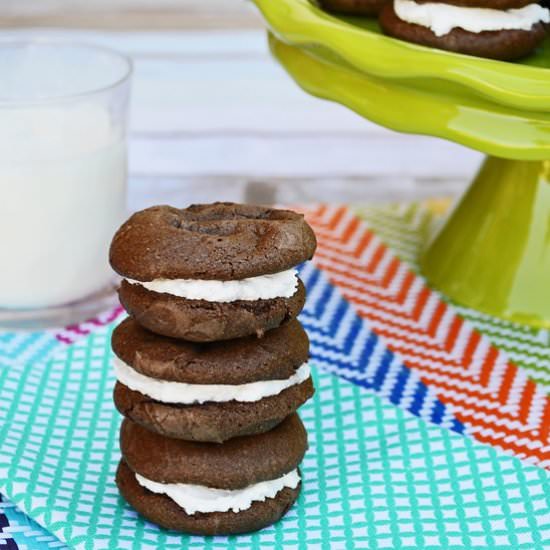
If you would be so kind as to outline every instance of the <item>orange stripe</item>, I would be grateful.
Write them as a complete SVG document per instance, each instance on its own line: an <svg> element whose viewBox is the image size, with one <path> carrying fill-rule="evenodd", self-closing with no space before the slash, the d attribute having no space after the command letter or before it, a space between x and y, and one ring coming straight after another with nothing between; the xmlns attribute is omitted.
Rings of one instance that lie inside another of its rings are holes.
<svg viewBox="0 0 550 550"><path fill-rule="evenodd" d="M420 376L426 375L430 377L431 385L439 385L448 389L451 389L457 393L470 396L484 396L487 401L492 401L493 394L490 390L482 386L475 385L471 379L458 372L449 371L427 363L424 361L434 361L431 357L419 354L406 356L406 352L401 352L398 348L394 348L393 351L406 358L407 367L415 368ZM452 364L437 360L437 362L452 368L458 368L458 365ZM451 380L447 382L437 379L440 375L445 375ZM469 385L470 389L466 390L458 383L464 383Z"/></svg>
<svg viewBox="0 0 550 550"><path fill-rule="evenodd" d="M359 260L359 258L370 244L373 238L373 236L369 234L364 236L353 251L346 251L345 253L350 256L357 258L357 260L346 261L341 258L346 243L342 243L340 242L334 245L327 245L321 240L317 241L319 247L315 255L315 259L325 258L346 266L358 272L364 272L367 268L367 264L363 259ZM327 251L333 252L329 255Z"/></svg>
<svg viewBox="0 0 550 550"><path fill-rule="evenodd" d="M408 295L415 280L415 275L410 271L408 271L405 276L402 284L398 293L395 298L395 301L399 303L404 303Z"/></svg>
<svg viewBox="0 0 550 550"><path fill-rule="evenodd" d="M496 360L498 356L498 350L491 345L485 357L480 374L479 382L486 387L488 385L493 369Z"/></svg>
<svg viewBox="0 0 550 550"><path fill-rule="evenodd" d="M418 321L426 304L431 293L430 289L428 287L424 286L419 293L415 306L412 312L411 318L415 321Z"/></svg>
<svg viewBox="0 0 550 550"><path fill-rule="evenodd" d="M365 296L364 300L370 304L374 304L377 309L385 309L389 311L393 311L395 316L403 318L409 319L410 314L403 309L404 303L388 295L387 291L378 287L373 283L368 283L364 281L359 281L355 283L349 281L350 278L357 279L354 277L348 277L346 273L322 269L328 276L330 281L339 288L342 293L349 295L349 299L356 304L361 304L362 299L357 296L352 296L352 292L361 293ZM316 262L320 268L322 264ZM384 303L389 304L384 307ZM393 305L393 309L389 306Z"/></svg>
<svg viewBox="0 0 550 550"><path fill-rule="evenodd" d="M499 402L504 403L508 401L510 389L512 388L513 382L517 373L517 368L509 363L506 368L506 370L500 385L498 396Z"/></svg>
<svg viewBox="0 0 550 550"><path fill-rule="evenodd" d="M534 382L532 380L528 380L524 387L519 405L519 420L525 423L528 419L536 387Z"/></svg>
<svg viewBox="0 0 550 550"><path fill-rule="evenodd" d="M452 352L459 334L462 328L463 324L463 319L456 314L452 322L446 339L442 347L448 352Z"/></svg>
<svg viewBox="0 0 550 550"><path fill-rule="evenodd" d="M383 257L387 251L387 247L383 244L379 244L374 254L370 261L366 267L367 271L374 272L378 266Z"/></svg>
<svg viewBox="0 0 550 550"><path fill-rule="evenodd" d="M462 405L465 403L461 400L464 396L491 401L491 392L486 388L472 384L470 380L462 379L471 386L467 389L454 385L453 381L459 382L458 377L454 376L449 376L450 380L446 381L439 379L440 372L433 368L422 364L422 363L411 358L407 363L410 368L416 369L417 373L423 381L433 388L439 388L454 392L457 397L441 396L437 396L444 402L452 401ZM513 413L502 412L502 406L499 408L492 409L480 404L470 404L469 402L468 406L480 411L484 411L488 414L503 415L507 415L512 419L517 420L517 415L509 416Z"/></svg>
<svg viewBox="0 0 550 550"><path fill-rule="evenodd" d="M473 362L473 357L481 338L480 334L474 331L472 331L469 337L467 345L466 345L463 357L463 365L467 370L469 365Z"/></svg>
<svg viewBox="0 0 550 550"><path fill-rule="evenodd" d="M361 238L357 246L353 252L353 256L357 258L359 258L370 244L374 236L372 233L365 233Z"/></svg>
<svg viewBox="0 0 550 550"><path fill-rule="evenodd" d="M369 273L365 270L358 269L350 263L350 265L343 263L339 266L334 264L334 259L322 255L318 255L314 259L315 264L317 265L329 274L337 274L346 279L350 279L364 284L381 288L380 280L371 273ZM346 282L345 280L341 284L345 286ZM387 297L391 299L393 297L389 296Z"/></svg>
<svg viewBox="0 0 550 550"><path fill-rule="evenodd" d="M483 406L478 403L474 404L470 403L466 405L460 396L455 397L442 395L438 397L441 401L450 406L464 407L468 410L462 411L453 409L453 414L457 417L460 415L469 425L482 425L493 428L496 432L501 432L507 434L520 433L536 441L540 438L534 436L530 431L513 430L507 425L502 426L485 418L480 418L476 415L481 414L485 416L492 415L501 420L510 421L514 421L518 419L514 414L507 412L503 412L502 409L493 409Z"/></svg>
<svg viewBox="0 0 550 550"><path fill-rule="evenodd" d="M531 449L527 446L519 445L512 441L507 441L505 442L500 439L493 436L475 432L473 435L479 441L483 443L489 444L492 446L514 452L516 454L537 458L541 461L548 461L550 457L548 453L540 449Z"/></svg>
<svg viewBox="0 0 550 550"><path fill-rule="evenodd" d="M375 236L369 232L364 233L359 240L357 245L354 249L350 249L346 251L345 246L349 242L341 240L328 239L318 232L316 232L318 247L316 255L322 255L320 256L331 257L323 252L327 250L333 251L338 256L338 261L354 267L355 269L359 270L365 266L357 264L357 260L347 262L341 257L344 252L354 258L358 259L370 243Z"/></svg>
<svg viewBox="0 0 550 550"><path fill-rule="evenodd" d="M545 401L545 405L541 416L540 429L540 437L542 441L549 442L550 436L550 397L546 397ZM550 456L546 458L550 460Z"/></svg>
<svg viewBox="0 0 550 550"><path fill-rule="evenodd" d="M445 302L440 301L437 306L430 322L427 328L427 333L434 338L437 333L437 330L444 315L447 309Z"/></svg>
<svg viewBox="0 0 550 550"><path fill-rule="evenodd" d="M354 234L356 231L359 225L359 221L355 216L348 225L344 232L342 234L341 238L344 242L348 242Z"/></svg>
<svg viewBox="0 0 550 550"><path fill-rule="evenodd" d="M327 225L328 228L332 230L336 229L337 226L346 213L347 209L346 207L339 207L335 212L333 216L330 220Z"/></svg>
<svg viewBox="0 0 550 550"><path fill-rule="evenodd" d="M357 310L361 317L369 319L375 319L390 326L399 327L414 334L430 337L423 328L418 325L416 321L405 315L401 315L393 309L382 305L377 301L368 299L370 292L365 292L368 298L360 299L354 296L348 296L347 291L342 291L343 296L355 305ZM395 321L388 320L371 311L364 311L363 307L368 307L376 309L377 311L384 312L398 319L402 319L404 321L409 321L409 325L400 324ZM438 342L435 347L440 351L442 350ZM416 323L412 327L410 323Z"/></svg>
<svg viewBox="0 0 550 550"><path fill-rule="evenodd" d="M398 258L393 258L388 267L388 268L381 281L381 285L385 288L388 288L393 280L398 270L400 264Z"/></svg>
<svg viewBox="0 0 550 550"><path fill-rule="evenodd" d="M321 204L312 206L310 205L285 205L285 208L291 209L303 214L306 220L309 224L313 226L319 223L315 218L320 218L324 215L327 210L327 206L326 202Z"/></svg>

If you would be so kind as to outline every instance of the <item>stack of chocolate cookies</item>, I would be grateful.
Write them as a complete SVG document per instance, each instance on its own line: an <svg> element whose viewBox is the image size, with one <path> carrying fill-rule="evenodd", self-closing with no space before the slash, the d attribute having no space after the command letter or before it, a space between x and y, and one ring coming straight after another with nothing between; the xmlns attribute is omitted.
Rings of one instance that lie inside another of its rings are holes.
<svg viewBox="0 0 550 550"><path fill-rule="evenodd" d="M296 317L305 303L305 290L294 269L298 264L312 257L316 246L314 234L301 215L289 211L227 203L218 203L179 209L163 206L155 207L136 213L115 233L110 252L111 265L123 278L118 296L130 316L115 329L112 340L117 381L114 394L115 405L125 417L121 427L120 442L122 457L116 476L121 495L144 517L166 528L202 535L231 534L255 531L280 519L293 504L301 488L299 465L307 448L307 434L295 410L314 394L308 361L309 341Z"/></svg>

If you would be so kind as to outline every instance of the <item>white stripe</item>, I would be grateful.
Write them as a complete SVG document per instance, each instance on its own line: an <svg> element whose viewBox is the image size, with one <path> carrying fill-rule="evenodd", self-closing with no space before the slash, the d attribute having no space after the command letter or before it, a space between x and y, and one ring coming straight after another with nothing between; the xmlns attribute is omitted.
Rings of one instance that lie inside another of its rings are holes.
<svg viewBox="0 0 550 550"><path fill-rule="evenodd" d="M255 402L269 396L276 395L288 388L301 383L308 379L310 375L310 369L307 363L299 367L291 377L281 380L267 380L237 385L219 384L193 384L163 380L149 377L140 373L115 356L113 362L114 369L118 381L133 390L148 396L157 401L174 404L190 404L210 402L226 402L230 401L247 402Z"/></svg>

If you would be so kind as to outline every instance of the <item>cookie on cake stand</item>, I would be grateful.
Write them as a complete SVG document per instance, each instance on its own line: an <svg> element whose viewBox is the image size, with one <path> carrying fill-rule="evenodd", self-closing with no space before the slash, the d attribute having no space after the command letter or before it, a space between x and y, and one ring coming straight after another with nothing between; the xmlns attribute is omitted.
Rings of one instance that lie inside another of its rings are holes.
<svg viewBox="0 0 550 550"><path fill-rule="evenodd" d="M323 7L326 10L335 13L354 15L375 15L379 13L388 0L319 0L319 5Z"/></svg>
<svg viewBox="0 0 550 550"><path fill-rule="evenodd" d="M537 3L521 0L455 0L441 1L391 0L381 11L379 20L382 29L390 36L418 44L469 55L502 60L513 60L525 57L541 44L546 36L545 24L550 23L550 11Z"/></svg>
<svg viewBox="0 0 550 550"><path fill-rule="evenodd" d="M489 155L476 178L443 224L437 228L421 257L421 270L431 284L456 302L499 317L537 327L550 327L550 295L547 291L547 282L550 278L550 241L545 238L550 211L550 49L548 39L530 56L515 63L484 59L426 47L384 36L376 21L367 18L339 17L325 12L307 0L255 0L272 30L271 45L274 55L301 87L313 95L341 103L366 118L398 131L432 135L455 141Z"/></svg>

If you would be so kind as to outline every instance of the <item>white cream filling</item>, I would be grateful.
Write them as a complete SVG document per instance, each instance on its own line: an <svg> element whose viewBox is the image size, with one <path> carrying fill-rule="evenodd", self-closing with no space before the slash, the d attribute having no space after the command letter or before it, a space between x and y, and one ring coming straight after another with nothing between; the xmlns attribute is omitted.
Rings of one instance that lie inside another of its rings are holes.
<svg viewBox="0 0 550 550"><path fill-rule="evenodd" d="M266 397L279 394L287 388L301 383L310 377L310 367L306 362L298 368L292 376L286 379L258 381L239 385L215 384L193 384L163 380L149 377L140 373L115 356L113 362L114 369L117 380L132 390L137 391L157 401L174 404L200 404L206 402L225 402L234 400L241 402L254 402Z"/></svg>
<svg viewBox="0 0 550 550"><path fill-rule="evenodd" d="M550 23L550 11L538 4L530 4L518 9L502 10L464 7L441 3L427 3L419 4L411 0L394 0L394 9L398 17L404 21L430 28L436 36L442 36L449 33L452 29L458 27L470 32L477 33L485 31L494 31L515 29L520 30L530 30L534 24L541 22Z"/></svg>
<svg viewBox="0 0 550 550"><path fill-rule="evenodd" d="M259 299L288 298L295 294L298 285L297 272L294 268L277 273L242 279L226 281L185 279L158 279L147 282L126 279L129 283L142 285L146 289L160 293L164 293L183 298L195 300L203 300L215 302L230 302L240 300L254 301Z"/></svg>
<svg viewBox="0 0 550 550"><path fill-rule="evenodd" d="M274 498L284 487L296 488L301 480L297 468L279 478L257 483L238 490L226 490L191 484L175 483L166 484L150 480L136 473L136 478L139 484L152 492L166 495L178 504L188 514L193 514L197 512L207 513L232 511L236 513L249 508L255 501L264 501L268 498Z"/></svg>

